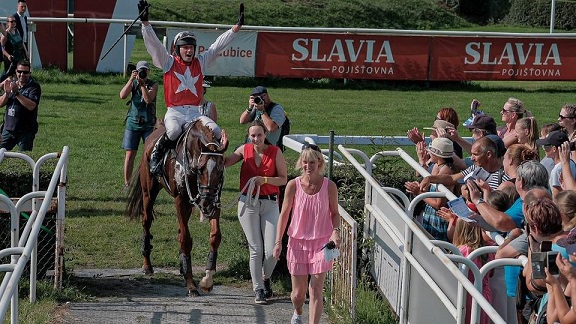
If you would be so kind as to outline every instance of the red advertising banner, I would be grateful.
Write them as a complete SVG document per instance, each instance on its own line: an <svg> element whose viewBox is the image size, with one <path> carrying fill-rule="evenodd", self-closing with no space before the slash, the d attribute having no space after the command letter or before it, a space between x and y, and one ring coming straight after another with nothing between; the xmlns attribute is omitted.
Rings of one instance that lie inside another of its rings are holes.
<svg viewBox="0 0 576 324"><path fill-rule="evenodd" d="M75 71L95 72L98 61L100 57L104 42L107 36L109 24L85 23L74 24L75 37L74 38L74 48L73 65ZM112 18L117 0L106 0L104 1L76 1L74 4L74 17L104 18L108 19Z"/></svg>
<svg viewBox="0 0 576 324"><path fill-rule="evenodd" d="M257 50L255 75L259 77L274 76L291 78L343 78L358 79L427 80L429 50L431 37L427 36L397 36L342 34L296 33L272 32L259 32L257 42Z"/></svg>
<svg viewBox="0 0 576 324"><path fill-rule="evenodd" d="M55 66L62 70L67 70L68 50L68 45L67 26L65 23L43 22L38 22L34 37L36 42L41 62L44 67ZM31 17L52 17L67 18L68 0L52 0L50 1L42 1L28 2L28 9ZM16 1L14 1L14 12L16 8Z"/></svg>
<svg viewBox="0 0 576 324"><path fill-rule="evenodd" d="M433 37L430 72L430 81L443 80L536 80L547 81L552 80L563 81L576 79L576 40L565 38L511 38L489 37Z"/></svg>

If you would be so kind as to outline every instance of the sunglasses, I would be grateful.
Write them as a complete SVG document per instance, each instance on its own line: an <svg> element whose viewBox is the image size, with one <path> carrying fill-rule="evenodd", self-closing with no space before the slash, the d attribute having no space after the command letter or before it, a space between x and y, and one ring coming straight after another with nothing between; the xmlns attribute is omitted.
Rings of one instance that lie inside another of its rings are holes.
<svg viewBox="0 0 576 324"><path fill-rule="evenodd" d="M11 23L15 22L15 20L9 20L6 22Z"/></svg>
<svg viewBox="0 0 576 324"><path fill-rule="evenodd" d="M559 115L558 117L561 119L572 119L576 118L576 117L572 116L567 116Z"/></svg>
<svg viewBox="0 0 576 324"><path fill-rule="evenodd" d="M17 70L16 73L21 74L30 74L30 71L28 70Z"/></svg>
<svg viewBox="0 0 576 324"><path fill-rule="evenodd" d="M501 109L501 112L502 114L507 113L515 113L515 112L511 110Z"/></svg>
<svg viewBox="0 0 576 324"><path fill-rule="evenodd" d="M308 149L312 149L313 150L321 153L321 149L317 145L308 143L309 142L305 142L302 147L302 150Z"/></svg>

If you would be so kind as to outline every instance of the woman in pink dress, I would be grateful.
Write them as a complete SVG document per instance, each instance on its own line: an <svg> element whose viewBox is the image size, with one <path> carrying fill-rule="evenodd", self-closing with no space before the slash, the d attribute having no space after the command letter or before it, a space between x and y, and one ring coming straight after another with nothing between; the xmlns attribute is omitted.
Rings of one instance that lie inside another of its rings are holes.
<svg viewBox="0 0 576 324"><path fill-rule="evenodd" d="M338 210L338 191L335 183L323 176L325 169L325 164L323 156L319 147L315 145L306 143L303 148L296 164L296 169L302 169L301 176L289 181L286 187L283 204L277 227L275 246L273 252L274 257L279 259L282 248L282 238L286 229L291 210L293 215L287 233L289 237L286 256L288 269L291 275L292 287L291 299L295 309L291 324L302 323L303 306L306 298L307 286L309 290L309 323L319 323L323 310L323 285L326 277L326 273L332 269L333 261L325 259L323 247L332 240L339 249L340 241L339 229L340 217ZM308 285L308 276L311 280Z"/></svg>

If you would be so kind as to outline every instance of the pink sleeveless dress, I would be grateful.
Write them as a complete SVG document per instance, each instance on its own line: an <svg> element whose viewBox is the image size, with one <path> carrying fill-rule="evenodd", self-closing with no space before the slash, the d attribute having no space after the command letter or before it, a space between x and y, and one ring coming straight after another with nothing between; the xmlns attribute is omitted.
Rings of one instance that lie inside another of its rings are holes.
<svg viewBox="0 0 576 324"><path fill-rule="evenodd" d="M328 242L332 233L333 227L330 213L328 189L329 180L324 178L320 191L313 195L309 195L302 189L300 176L295 179L296 185L296 190L294 200L290 225L288 229L288 234L289 238L287 250L287 263L289 272L293 275L300 275L317 274L326 272L332 269L333 261L326 262L324 258L324 252L321 247Z"/></svg>

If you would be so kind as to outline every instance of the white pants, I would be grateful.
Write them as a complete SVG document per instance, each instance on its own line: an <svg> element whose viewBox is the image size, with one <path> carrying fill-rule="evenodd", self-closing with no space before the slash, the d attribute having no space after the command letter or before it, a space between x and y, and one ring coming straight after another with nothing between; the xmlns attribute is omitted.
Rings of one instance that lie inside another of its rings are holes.
<svg viewBox="0 0 576 324"><path fill-rule="evenodd" d="M171 141L176 141L188 125L190 123L198 119L207 127L211 129L218 140L221 136L221 129L213 120L206 116L202 116L200 112L201 106L179 106L177 107L168 107L164 120L164 122L166 129L166 134Z"/></svg>
<svg viewBox="0 0 576 324"><path fill-rule="evenodd" d="M259 199L255 207L247 205L242 215L239 215L239 220L248 241L250 255L249 264L254 291L260 289L264 289L263 276L269 279L278 261L273 257L273 249L275 244L276 234L276 229L279 217L279 210L278 201L263 199ZM246 196L241 196L238 205L238 214L240 214L245 204Z"/></svg>

